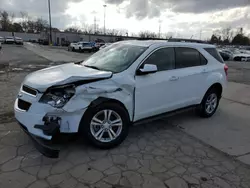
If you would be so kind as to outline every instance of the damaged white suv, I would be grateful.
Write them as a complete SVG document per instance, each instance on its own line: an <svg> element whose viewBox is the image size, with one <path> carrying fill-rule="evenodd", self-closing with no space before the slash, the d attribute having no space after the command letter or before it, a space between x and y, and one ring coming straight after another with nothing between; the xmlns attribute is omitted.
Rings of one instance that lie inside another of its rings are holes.
<svg viewBox="0 0 250 188"><path fill-rule="evenodd" d="M23 82L14 106L15 116L26 132L33 136L49 140L57 133L80 133L94 145L101 148L110 148L120 144L126 137L131 124L172 111L186 107L195 106L202 117L211 117L216 111L227 80L227 67L213 45L193 43L158 41L122 41L111 45L91 56L86 61L61 65L37 71L27 76Z"/></svg>

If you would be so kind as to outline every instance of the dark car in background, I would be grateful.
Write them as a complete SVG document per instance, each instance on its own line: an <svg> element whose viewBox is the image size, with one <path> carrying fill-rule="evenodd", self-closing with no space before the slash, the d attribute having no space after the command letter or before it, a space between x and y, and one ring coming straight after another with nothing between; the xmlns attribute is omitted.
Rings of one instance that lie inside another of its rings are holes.
<svg viewBox="0 0 250 188"><path fill-rule="evenodd" d="M41 45L49 45L49 40L47 39L38 39L38 43Z"/></svg>
<svg viewBox="0 0 250 188"><path fill-rule="evenodd" d="M226 53L227 52L221 51L219 49L219 52L224 61L226 61L230 60L230 54Z"/></svg>

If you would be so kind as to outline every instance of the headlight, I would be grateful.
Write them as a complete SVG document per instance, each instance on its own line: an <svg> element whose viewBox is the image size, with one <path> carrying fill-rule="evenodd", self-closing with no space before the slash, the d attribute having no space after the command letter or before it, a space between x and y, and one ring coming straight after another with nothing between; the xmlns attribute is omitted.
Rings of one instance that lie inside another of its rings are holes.
<svg viewBox="0 0 250 188"><path fill-rule="evenodd" d="M56 108L62 108L70 99L75 93L75 86L73 85L66 85L68 86L63 86L51 88L46 91L39 101L39 102L48 104Z"/></svg>

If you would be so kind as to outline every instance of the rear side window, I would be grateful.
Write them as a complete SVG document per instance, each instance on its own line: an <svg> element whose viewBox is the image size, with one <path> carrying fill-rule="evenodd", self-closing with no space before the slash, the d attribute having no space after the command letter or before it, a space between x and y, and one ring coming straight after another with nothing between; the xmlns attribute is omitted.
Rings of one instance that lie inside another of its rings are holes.
<svg viewBox="0 0 250 188"><path fill-rule="evenodd" d="M200 52L195 49L182 47L177 47L179 48L175 48L176 56L176 68L183 68L190 67L199 66L207 64L207 60L205 58Z"/></svg>
<svg viewBox="0 0 250 188"><path fill-rule="evenodd" d="M217 60L222 63L224 63L224 62L221 56L215 48L204 48L207 52Z"/></svg>

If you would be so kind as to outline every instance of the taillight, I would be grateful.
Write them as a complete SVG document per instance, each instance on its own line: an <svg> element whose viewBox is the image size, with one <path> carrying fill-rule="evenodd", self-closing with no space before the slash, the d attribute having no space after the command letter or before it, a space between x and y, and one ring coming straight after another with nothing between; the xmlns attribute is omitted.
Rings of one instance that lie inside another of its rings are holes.
<svg viewBox="0 0 250 188"><path fill-rule="evenodd" d="M227 77L228 75L228 67L225 63L224 68L224 70Z"/></svg>

